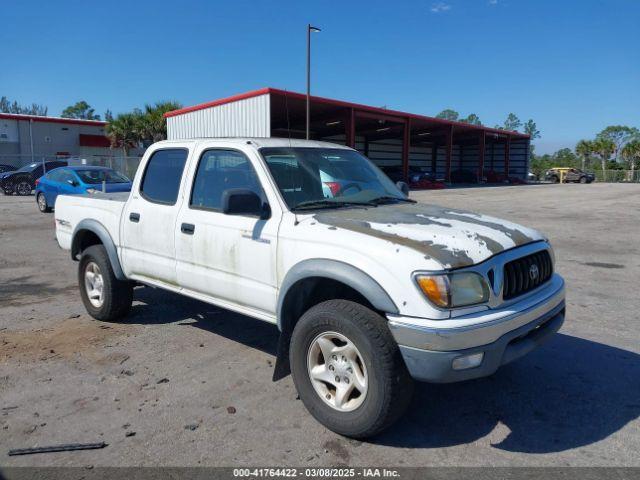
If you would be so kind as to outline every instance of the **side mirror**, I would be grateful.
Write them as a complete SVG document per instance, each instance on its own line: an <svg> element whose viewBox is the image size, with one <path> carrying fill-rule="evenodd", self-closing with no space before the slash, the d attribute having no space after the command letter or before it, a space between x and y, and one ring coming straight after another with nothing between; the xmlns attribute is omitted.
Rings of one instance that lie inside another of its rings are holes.
<svg viewBox="0 0 640 480"><path fill-rule="evenodd" d="M67 180L67 183L74 187L78 186L78 182L72 179L68 179L70 180Z"/></svg>
<svg viewBox="0 0 640 480"><path fill-rule="evenodd" d="M270 217L271 212L268 204L264 204L259 195L253 191L248 189L237 188L224 190L222 194L222 210L224 214L231 215L257 216L261 219L266 219Z"/></svg>
<svg viewBox="0 0 640 480"><path fill-rule="evenodd" d="M409 185L405 182L401 181L397 181L396 184L397 188L402 191L402 193L406 195L407 197L409 194Z"/></svg>

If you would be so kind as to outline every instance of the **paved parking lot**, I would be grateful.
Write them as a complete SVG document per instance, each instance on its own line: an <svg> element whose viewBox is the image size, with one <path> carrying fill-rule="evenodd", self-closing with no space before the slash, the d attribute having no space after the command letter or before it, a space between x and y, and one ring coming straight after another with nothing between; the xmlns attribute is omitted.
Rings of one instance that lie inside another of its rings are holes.
<svg viewBox="0 0 640 480"><path fill-rule="evenodd" d="M128 322L119 324L97 322L86 315L76 288L76 265L54 243L53 216L38 213L33 197L0 197L0 465L173 465L363 465L396 466L615 465L640 466L640 186L595 184L459 189L412 194L418 200L474 210L539 228L549 236L556 248L557 268L567 281L568 318L562 331L547 345L486 379L451 385L419 385L409 412L393 429L368 442L348 440L326 430L314 421L297 399L291 378L271 383L277 328L215 307L150 288L136 288L136 302ZM101 450L16 457L7 457L8 449L39 445L104 441L110 445Z"/></svg>

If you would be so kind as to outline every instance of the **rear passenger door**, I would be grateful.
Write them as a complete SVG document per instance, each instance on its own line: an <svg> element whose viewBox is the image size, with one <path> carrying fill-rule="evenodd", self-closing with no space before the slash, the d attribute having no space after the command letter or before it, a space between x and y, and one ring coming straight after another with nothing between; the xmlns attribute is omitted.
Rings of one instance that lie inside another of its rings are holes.
<svg viewBox="0 0 640 480"><path fill-rule="evenodd" d="M140 167L140 171L136 175L138 180L124 209L121 224L121 251L125 276L154 284L165 284L172 287L176 287L175 236L176 221L181 201L181 186L189 152L187 145L181 146L162 147L155 150Z"/></svg>
<svg viewBox="0 0 640 480"><path fill-rule="evenodd" d="M176 228L176 251L178 284L193 294L215 300L223 306L241 306L240 310L250 309L255 316L263 316L268 320L273 318L276 302L276 274L275 261L278 228L281 216L281 210L276 198L268 198L267 194L274 195L270 189L263 189L262 185L266 178L263 168L256 169L250 158L251 153L229 148L212 148L201 151L192 175L193 183L184 189L189 193L185 197ZM222 212L222 195L225 190L234 188L251 189L270 205L272 215L267 219L244 215L227 215Z"/></svg>

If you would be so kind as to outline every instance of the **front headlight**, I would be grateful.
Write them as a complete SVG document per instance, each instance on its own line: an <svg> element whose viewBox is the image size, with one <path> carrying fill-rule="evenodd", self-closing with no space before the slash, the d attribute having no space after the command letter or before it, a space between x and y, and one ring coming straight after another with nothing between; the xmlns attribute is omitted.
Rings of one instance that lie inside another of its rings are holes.
<svg viewBox="0 0 640 480"><path fill-rule="evenodd" d="M489 298L489 288L483 277L477 273L473 272L459 272L461 273L439 274L430 275L428 274L420 274L415 277L419 287L431 303L440 308L453 308L473 305L487 302Z"/></svg>

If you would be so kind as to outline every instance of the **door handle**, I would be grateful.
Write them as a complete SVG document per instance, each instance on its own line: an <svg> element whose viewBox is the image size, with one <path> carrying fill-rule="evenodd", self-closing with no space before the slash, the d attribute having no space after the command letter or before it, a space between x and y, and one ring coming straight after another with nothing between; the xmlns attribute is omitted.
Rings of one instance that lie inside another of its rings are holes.
<svg viewBox="0 0 640 480"><path fill-rule="evenodd" d="M140 219L140 215L141 214L132 212L129 216L130 221L137 223L138 223Z"/></svg>
<svg viewBox="0 0 640 480"><path fill-rule="evenodd" d="M192 235L194 234L195 228L195 224L183 223L181 225L181 232L185 234Z"/></svg>

